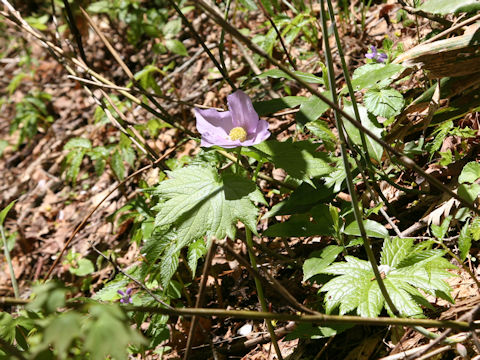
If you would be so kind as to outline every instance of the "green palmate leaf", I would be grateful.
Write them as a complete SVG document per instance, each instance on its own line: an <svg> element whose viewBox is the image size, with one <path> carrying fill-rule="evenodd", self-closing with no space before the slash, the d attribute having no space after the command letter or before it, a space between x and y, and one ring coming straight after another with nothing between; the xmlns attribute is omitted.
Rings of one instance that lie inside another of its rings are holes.
<svg viewBox="0 0 480 360"><path fill-rule="evenodd" d="M381 116L388 119L399 114L404 104L404 100L402 94L396 90L392 89L382 89L372 88L365 93L364 100L365 105L369 112L377 116Z"/></svg>
<svg viewBox="0 0 480 360"><path fill-rule="evenodd" d="M129 279L122 274L118 274L114 280L110 281L100 290L96 292L92 298L98 300L104 301L106 302L115 300L119 298L118 290L125 290L130 281ZM129 273L131 272L131 268L128 272Z"/></svg>
<svg viewBox="0 0 480 360"><path fill-rule="evenodd" d="M0 338L7 341L9 343L13 343L13 342L15 338L17 322L11 315L7 313L2 311L1 313L0 311Z"/></svg>
<svg viewBox="0 0 480 360"><path fill-rule="evenodd" d="M78 148L73 150L68 154L66 158L68 165L68 167L66 173L66 179L72 182L74 186L80 170L80 167L86 152L86 151L87 150Z"/></svg>
<svg viewBox="0 0 480 360"><path fill-rule="evenodd" d="M258 211L253 202L265 202L262 195L253 182L241 176L226 173L218 175L216 169L210 167L188 166L167 173L170 179L163 181L155 188L154 193L163 200L152 209L158 212L155 219L155 232L144 248L147 258L151 261L155 261L161 256L160 271L160 277L165 285L175 271L178 264L178 256L181 249L196 240L204 236L220 239L226 237L235 238L236 223L242 221L252 232L256 233L256 220Z"/></svg>
<svg viewBox="0 0 480 360"><path fill-rule="evenodd" d="M426 12L435 13L444 15L452 13L467 12L474 12L480 10L480 0L427 0L418 8Z"/></svg>
<svg viewBox="0 0 480 360"><path fill-rule="evenodd" d="M385 238L381 255L381 263L379 267L387 290L393 302L403 316L419 317L423 315L420 305L428 306L428 303L419 290L453 301L450 295L451 287L443 280L453 275L446 270L456 268L443 257L444 251L429 249L432 243L413 245L413 239ZM320 291L326 293L324 302L327 314L331 312L338 307L341 315L356 309L357 315L373 317L378 316L385 304L369 262L350 256L345 256L346 262L335 263L323 269L321 273L333 275L338 275L324 285Z"/></svg>
<svg viewBox="0 0 480 360"><path fill-rule="evenodd" d="M179 262L180 250L177 250L177 244L174 242L169 245L165 251L164 255L162 257L160 264L160 276L163 287L167 287L170 280L174 274L178 266Z"/></svg>
<svg viewBox="0 0 480 360"><path fill-rule="evenodd" d="M468 162L464 167L458 179L459 184L460 183L472 183L474 182L480 178L480 163L476 162Z"/></svg>
<svg viewBox="0 0 480 360"><path fill-rule="evenodd" d="M330 164L332 161L326 153L316 151L316 145L306 141L293 142L289 141L283 142L279 142L275 140L269 140L257 145L253 148L259 151L263 155L267 157L278 168L282 168L291 176L297 179L311 182L310 178L326 175L335 170Z"/></svg>
<svg viewBox="0 0 480 360"><path fill-rule="evenodd" d="M404 69L403 65L395 64L368 64L356 69L353 75L352 84L354 90L368 89L374 87L379 88L383 88L389 85L392 81L394 76ZM342 89L341 94L344 94L348 92L347 88Z"/></svg>
<svg viewBox="0 0 480 360"><path fill-rule="evenodd" d="M380 238L384 238L389 236L388 230L384 226L377 222L372 220L364 220L364 225L367 236L372 237ZM354 221L344 228L344 233L348 235L361 236L360 230L357 222Z"/></svg>
<svg viewBox="0 0 480 360"><path fill-rule="evenodd" d="M374 133L377 137L381 137L381 134L384 128L377 122L375 118L368 113L366 108L358 104L358 110L360 117L362 125ZM383 147L372 139L372 138L366 135L365 134L365 138L369 155L379 163L383 154ZM360 130L348 121L344 121L344 125L349 138L357 145L362 146L362 142ZM353 117L355 117L353 107L351 106L345 106L345 111Z"/></svg>
<svg viewBox="0 0 480 360"><path fill-rule="evenodd" d="M382 251L381 256L381 264L387 265L392 268L398 267L401 262L409 255L412 249L413 243L413 238L406 238L399 242L398 237L393 240L387 239L384 242Z"/></svg>
<svg viewBox="0 0 480 360"><path fill-rule="evenodd" d="M335 245L330 245L326 247L320 252L313 254L310 258L306 260L303 266L303 271L304 275L302 280L305 281L316 275L321 273L325 268L331 264L342 251L343 247Z"/></svg>
<svg viewBox="0 0 480 360"><path fill-rule="evenodd" d="M447 135L449 135L450 131L453 127L453 121L446 121L437 127L434 132L436 135L433 141L428 145L428 149L429 153L433 156L434 152L436 152L442 145Z"/></svg>

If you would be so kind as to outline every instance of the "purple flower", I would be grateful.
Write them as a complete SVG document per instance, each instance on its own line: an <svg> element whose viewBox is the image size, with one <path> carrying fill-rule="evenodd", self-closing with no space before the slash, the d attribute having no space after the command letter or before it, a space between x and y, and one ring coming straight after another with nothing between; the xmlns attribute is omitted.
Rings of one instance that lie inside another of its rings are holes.
<svg viewBox="0 0 480 360"><path fill-rule="evenodd" d="M132 303L132 299L130 295L131 295L132 292L132 288L127 288L125 292L124 292L121 290L117 290L117 293L123 297L120 300L120 302L124 304L131 303Z"/></svg>
<svg viewBox="0 0 480 360"><path fill-rule="evenodd" d="M387 59L387 55L384 53L378 53L378 52L377 48L373 45L371 45L370 48L370 52L365 55L366 58L370 59L375 60L382 63L386 61Z"/></svg>
<svg viewBox="0 0 480 360"><path fill-rule="evenodd" d="M259 116L254 109L252 102L248 96L242 90L238 90L227 97L227 101L229 110L224 112L219 112L213 109L207 109L203 110L195 108L196 126L201 135L201 146L208 147L215 145L225 148L233 148L241 146L249 146L258 144L267 139L270 135L267 121L263 120L259 120Z"/></svg>

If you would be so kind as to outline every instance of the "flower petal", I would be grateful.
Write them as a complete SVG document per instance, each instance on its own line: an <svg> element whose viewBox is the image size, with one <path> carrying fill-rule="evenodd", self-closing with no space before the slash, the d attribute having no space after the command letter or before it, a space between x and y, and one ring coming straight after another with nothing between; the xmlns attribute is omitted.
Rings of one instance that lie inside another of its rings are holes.
<svg viewBox="0 0 480 360"><path fill-rule="evenodd" d="M196 125L197 129L202 135L208 133L217 135L222 136L228 136L230 130L234 127L232 121L232 117L230 111L219 112L214 109L205 109L203 110L195 108L194 111L196 118Z"/></svg>
<svg viewBox="0 0 480 360"><path fill-rule="evenodd" d="M234 148L242 145L242 143L238 140L233 141L231 140L227 137L224 138L220 137L212 136L209 134L205 135L202 135L201 144L202 147L210 147L215 145L218 146L225 148Z"/></svg>
<svg viewBox="0 0 480 360"><path fill-rule="evenodd" d="M258 144L266 140L271 134L269 130L268 129L268 122L264 120L260 120L255 131L254 137L250 139L248 137L246 141L242 142L243 147L244 146L250 146Z"/></svg>
<svg viewBox="0 0 480 360"><path fill-rule="evenodd" d="M250 134L254 133L258 124L259 119L258 115L254 109L251 99L242 90L237 90L232 94L227 97L228 106L232 116L232 120L234 127L241 127L245 129L249 135Z"/></svg>
<svg viewBox="0 0 480 360"><path fill-rule="evenodd" d="M125 296L125 293L121 290L117 290L117 293L122 296Z"/></svg>
<svg viewBox="0 0 480 360"><path fill-rule="evenodd" d="M379 53L378 56L377 60L378 62L382 62L382 63L386 61L388 57L385 53Z"/></svg>

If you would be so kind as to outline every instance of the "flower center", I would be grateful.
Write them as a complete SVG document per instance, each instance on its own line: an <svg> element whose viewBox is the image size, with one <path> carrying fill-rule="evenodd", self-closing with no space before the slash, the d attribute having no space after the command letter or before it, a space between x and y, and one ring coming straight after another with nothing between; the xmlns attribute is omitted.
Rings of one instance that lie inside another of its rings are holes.
<svg viewBox="0 0 480 360"><path fill-rule="evenodd" d="M229 134L230 140L234 141L236 140L240 140L240 142L241 142L245 141L247 137L247 133L244 128L240 127L236 127L232 129Z"/></svg>

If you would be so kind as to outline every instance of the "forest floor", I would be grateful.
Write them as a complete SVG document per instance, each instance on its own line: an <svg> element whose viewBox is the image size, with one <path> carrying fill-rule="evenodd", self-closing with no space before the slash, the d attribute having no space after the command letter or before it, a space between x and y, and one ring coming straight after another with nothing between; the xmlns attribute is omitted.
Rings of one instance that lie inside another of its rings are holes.
<svg viewBox="0 0 480 360"><path fill-rule="evenodd" d="M6 235L11 245L11 259L22 299L29 296L32 284L46 279L48 272L76 290L76 296L92 297L116 274L115 268L98 255L98 251L109 254L119 268L126 269L142 261L139 242L132 238L134 222L119 211L137 195L139 180L153 185L159 176L159 168L151 169L114 190L119 183L118 177L108 164L100 176L95 175L94 163L86 157L82 161L76 182L66 180L65 158L70 151L63 149L69 140L80 136L89 139L93 147L118 144L120 132L100 114L94 100L37 41L3 19L0 41L0 139L7 143L0 155L0 209L17 200L5 222ZM125 27L115 27L102 16L93 16L94 20L110 40L134 74L153 62L159 68L170 68L157 84L170 97L183 103L160 100L172 118L195 134L193 106L225 108L226 96L233 91L213 69L213 64L186 30L181 37L191 57L184 57L170 53L152 56L153 40L139 50L125 41ZM281 334L279 344L283 354L291 359L372 359L401 353L428 343L424 336L410 329L355 326L333 337L314 339L290 339L284 336L294 329L293 323L278 323ZM395 20L400 6L392 0L385 4L374 3L365 15L365 29L358 25L361 15L352 6L349 20L339 21L339 28L348 66L351 72L366 62L365 56L371 45L381 47L386 36L409 49L430 32L435 23L420 16L407 15L414 21L408 26ZM211 348L217 348L220 355L215 358L276 359L271 343L260 339L266 332L265 323L213 318L202 322L195 339L192 358L211 359ZM319 287L303 281L302 265L312 252L325 246L323 237L258 239L259 261L304 305L315 306ZM213 259L204 299L205 307L259 310L251 275L232 257L219 248ZM382 189L402 217L401 231L416 225L414 236L428 236L428 223L438 223L457 206L437 193L421 198L406 195L388 184ZM480 300L478 289L465 270L459 267L448 281L453 290L454 304L429 296L435 310L429 310L428 317L454 321L476 306ZM79 21L83 29L83 44L90 66L120 86L127 86L129 79L95 32ZM158 136L145 139L149 146L161 155L187 138L168 158L166 165L178 164L199 151L199 143L176 129L165 127L157 129ZM9 130L26 97L40 92L50 95L45 112L37 122L37 132L17 146L20 132ZM227 34L225 44L230 78L235 82L249 72L251 59ZM162 358L178 358L186 345L189 323L185 319L170 317L170 352ZM281 140L294 135L300 137L309 135L296 134L295 112L268 116L270 130ZM320 54L305 60L301 53L315 50L310 43L289 48L292 57L296 59L298 70L321 75ZM190 12L188 16L215 54L220 34L207 17ZM252 11L246 16L231 19L236 28L248 28L251 36L261 31L268 20L261 11ZM198 289L200 271L191 282L187 267L180 265L177 280L192 283L181 296L186 305L192 306ZM0 296L14 296L7 261L0 257ZM463 166L439 168L424 162L423 168L443 181L457 177ZM146 124L152 115L133 105L126 113L126 123ZM272 185L264 182L260 187L270 206L283 196ZM266 297L277 311L290 309L282 298L267 288ZM467 265L476 275L479 247L473 242ZM78 276L79 259L88 258L95 267L84 276ZM246 258L248 252L242 240L228 240L238 253ZM478 131L478 112L465 116L464 123ZM126 172L130 174L148 162L139 158L133 167L123 160ZM441 151L457 147L456 137L446 137ZM291 82L288 95L305 95L309 93ZM285 175L281 169L265 168L276 179L283 180ZM66 244L76 228L94 209L85 226ZM470 145L470 158L475 159L479 135ZM441 359L455 359L455 349L446 349ZM282 88L274 88L274 80L268 80L269 91L281 94ZM334 124L333 112L329 111L322 118L330 124ZM59 263L51 270L55 260L66 246L66 251ZM75 41L68 31L61 34L64 40ZM402 86L414 88L417 77ZM27 6L20 9L25 17L30 16ZM453 239L448 244L454 252L458 250ZM337 85L340 89L345 81L339 76ZM16 78L19 82L15 88L9 86ZM340 63L338 53L334 53L336 65ZM401 176L413 178L406 170ZM374 245L377 255L380 250L379 244ZM365 192L359 187L359 196Z"/></svg>

